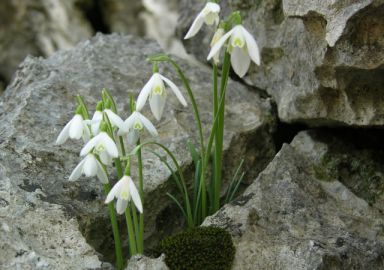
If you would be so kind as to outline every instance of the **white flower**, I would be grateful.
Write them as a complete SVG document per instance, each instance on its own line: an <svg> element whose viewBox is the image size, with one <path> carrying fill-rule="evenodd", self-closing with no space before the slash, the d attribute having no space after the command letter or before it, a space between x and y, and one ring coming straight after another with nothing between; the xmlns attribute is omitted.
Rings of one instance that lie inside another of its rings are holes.
<svg viewBox="0 0 384 270"><path fill-rule="evenodd" d="M188 32L184 38L184 39L188 39L196 35L196 34L200 29L202 26L204 22L204 20L207 25L212 25L214 21L215 22L217 26L219 22L219 17L220 7L217 3L209 2L208 2L204 8L198 15L194 21L191 27Z"/></svg>
<svg viewBox="0 0 384 270"><path fill-rule="evenodd" d="M81 175L83 172L86 176L91 177L97 175L99 180L104 184L108 184L108 179L104 169L102 165L101 164L92 153L89 153L78 165L73 171L69 178L69 181L76 181Z"/></svg>
<svg viewBox="0 0 384 270"><path fill-rule="evenodd" d="M84 122L83 118L80 114L76 114L67 124L59 135L56 142L59 145L64 143L68 138L69 137L72 139L80 139L82 136L85 143L89 141L90 137L90 132L87 126Z"/></svg>
<svg viewBox="0 0 384 270"><path fill-rule="evenodd" d="M186 100L185 100L177 86L171 81L165 77L156 72L153 75L143 88L140 93L137 101L136 110L139 111L142 109L148 96L149 96L149 99L151 110L157 120L160 121L163 111L165 103L166 95L165 89L163 81L165 81L171 88L177 97L184 106L187 106Z"/></svg>
<svg viewBox="0 0 384 270"><path fill-rule="evenodd" d="M131 198L132 198L135 205L140 212L143 213L143 209L141 200L138 192L132 180L129 176L124 175L123 178L118 181L111 190L107 196L105 203L109 203L115 198L117 198L117 203L116 210L118 214L122 214L125 210Z"/></svg>
<svg viewBox="0 0 384 270"><path fill-rule="evenodd" d="M144 116L139 112L138 111L134 111L130 117L125 121L126 127L127 125L130 130L130 131L127 135L128 143L132 145L136 143L139 137L140 132L141 132L145 126L152 136L157 137L158 133L152 123ZM119 135L120 130L117 134Z"/></svg>
<svg viewBox="0 0 384 270"><path fill-rule="evenodd" d="M117 158L118 156L118 152L117 147L115 143L103 129L101 129L101 131L97 136L93 138L85 145L81 151L80 156L83 156L87 154L94 148L94 151L99 154L100 160L106 165L111 165L112 163L112 158Z"/></svg>
<svg viewBox="0 0 384 270"><path fill-rule="evenodd" d="M212 40L210 45L211 47L212 48L217 42L225 33L225 30L221 28L219 28L215 33ZM216 65L219 63L220 49L219 49L213 57L213 59Z"/></svg>
<svg viewBox="0 0 384 270"><path fill-rule="evenodd" d="M260 57L259 50L257 44L255 40L247 30L241 25L237 25L222 37L212 48L208 56L207 60L213 57L220 49L228 38L230 38L228 45L228 51L231 55L231 63L234 70L239 77L243 77L247 71L249 67L251 58L257 65L260 65Z"/></svg>
<svg viewBox="0 0 384 270"><path fill-rule="evenodd" d="M99 129L101 121L102 121L102 111L96 110L93 116L91 121L87 120L85 120L85 123L91 125L91 131L94 136L98 135L100 131Z"/></svg>
<svg viewBox="0 0 384 270"><path fill-rule="evenodd" d="M108 116L108 118L112 126L113 127L117 126L119 129L120 133L128 133L129 131L129 129L121 118L117 115L111 110L109 109L105 109L104 111Z"/></svg>

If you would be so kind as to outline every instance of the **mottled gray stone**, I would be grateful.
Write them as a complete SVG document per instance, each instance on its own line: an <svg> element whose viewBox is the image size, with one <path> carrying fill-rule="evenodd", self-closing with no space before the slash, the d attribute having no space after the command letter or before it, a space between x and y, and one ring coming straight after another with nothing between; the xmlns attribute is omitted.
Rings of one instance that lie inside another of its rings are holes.
<svg viewBox="0 0 384 270"><path fill-rule="evenodd" d="M257 40L261 54L261 66L252 63L245 81L267 91L277 101L279 118L284 122L290 123L299 122L314 126L381 126L384 122L383 114L384 102L382 97L384 72L383 66L384 62L383 52L384 42L382 34L384 30L384 5L382 0L347 1L343 0L328 1L292 0L255 0L251 1L229 0L220 3L222 10L222 18L227 19L230 12L238 10L243 17L243 24ZM187 51L195 55L201 61L206 61L213 33L213 27L204 26L196 37L183 42ZM204 5L193 1L180 1L181 16L179 21L178 34L180 38L184 36L198 12ZM187 9L192 6L197 6L190 14Z"/></svg>
<svg viewBox="0 0 384 270"><path fill-rule="evenodd" d="M126 270L165 270L169 269L163 261L164 257L164 253L163 255L156 259L152 259L140 254L137 255L132 257Z"/></svg>
<svg viewBox="0 0 384 270"><path fill-rule="evenodd" d="M86 248L70 257L54 257L54 249L67 248L66 244L60 244L63 237L71 237L71 243L82 244L89 249L88 256L95 254L86 243L79 230L89 244L104 255L104 261L112 262L114 258L114 249L108 211L104 203L105 197L103 187L96 177L90 178L81 177L77 182L68 182L68 178L74 168L81 160L79 153L83 145L81 141L68 141L59 147L54 143L65 124L72 118L77 107L76 94L82 95L92 114L101 97L101 90L106 87L115 99L119 115L125 120L129 114L129 95L132 90L135 99L152 74L152 63L147 62L146 58L163 52L152 39L129 36L97 34L94 38L80 43L71 51L59 51L47 59L27 57L16 73L12 82L0 100L0 124L2 128L0 135L0 162L2 179L7 179L7 186L1 189L1 217L8 225L10 231L18 231L18 213L22 214L22 206L31 208L21 221L26 230L22 232L25 238L35 239L34 244L21 258L13 256L2 256L6 265L28 257L34 252L37 256L50 257L57 267L65 260L69 266ZM224 137L223 194L239 163L244 158L245 183L249 184L274 156L274 147L271 136L275 123L269 99L262 99L242 84L229 80L227 90L226 125ZM169 192L179 198L174 181L165 165L149 152L143 151L144 178L145 244L147 251L160 240L185 228L184 220L176 205L165 194ZM142 141L154 140L165 145L173 152L183 171L190 188L194 170L186 142L190 140L198 147L198 132L187 93L173 67L165 63L159 63L159 72L179 86L189 105L185 109L168 88L166 107L162 120L158 123L150 112L148 103L141 112L157 127L159 138L152 138L145 131ZM205 139L207 139L212 122L211 93L211 76L174 57L187 78L194 93L200 111ZM48 224L36 222L42 216L54 224L61 234L35 235L37 230L43 231ZM125 255L128 244L124 219L120 216L119 221ZM0 250L9 244L8 236L0 234ZM136 159L134 157L131 169L132 177L137 185ZM60 224L71 224L73 236L60 228ZM118 180L113 168L108 168L113 184ZM170 158L157 147L148 146L158 152L172 164ZM28 224L36 224L36 229L28 230ZM20 240L27 247L27 242Z"/></svg>
<svg viewBox="0 0 384 270"><path fill-rule="evenodd" d="M0 79L5 81L6 85L10 82L12 77L20 62L29 54L39 56L48 57L58 50L70 49L80 41L93 35L93 31L91 26L78 6L78 0L1 0L0 6Z"/></svg>
<svg viewBox="0 0 384 270"><path fill-rule="evenodd" d="M236 248L236 252L233 269L356 269L382 269L384 261L384 245L383 214L376 208L371 206L364 200L358 197L339 181L328 182L317 179L316 170L321 155L327 147L330 135L310 131L299 133L290 145L284 144L281 150L274 159L255 181L242 195L230 204L225 205L219 212L205 220L203 226L218 226L226 229L231 233Z"/></svg>

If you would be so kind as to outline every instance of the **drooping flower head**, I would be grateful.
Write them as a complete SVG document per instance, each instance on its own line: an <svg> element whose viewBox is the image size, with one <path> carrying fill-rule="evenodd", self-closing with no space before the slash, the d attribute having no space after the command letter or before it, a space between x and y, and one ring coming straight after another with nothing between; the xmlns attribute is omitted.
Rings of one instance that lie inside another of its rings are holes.
<svg viewBox="0 0 384 270"><path fill-rule="evenodd" d="M88 153L87 155L78 165L73 171L69 178L69 181L76 181L81 175L83 172L86 176L91 177L97 175L99 180L104 184L108 184L108 179L104 169L101 164L94 155L93 153Z"/></svg>
<svg viewBox="0 0 384 270"><path fill-rule="evenodd" d="M220 49L224 44L227 39L230 38L228 45L227 51L231 54L231 63L233 68L235 72L239 77L243 77L247 71L249 67L251 58L257 65L260 65L260 55L259 50L257 44L255 40L252 36L241 24L241 19L239 24L238 24L231 30L219 39L212 48L207 58L207 60L211 59Z"/></svg>
<svg viewBox="0 0 384 270"><path fill-rule="evenodd" d="M136 143L140 135L141 134L139 133L144 131L144 127L149 131L152 136L157 137L158 133L156 129L150 121L138 111L134 111L131 116L126 119L125 123L128 128L129 128L129 132L127 135L128 143L132 145ZM123 134L119 130L118 134L119 136Z"/></svg>
<svg viewBox="0 0 384 270"><path fill-rule="evenodd" d="M114 186L109 193L106 199L105 203L109 203L115 198L117 198L117 202L116 209L117 213L120 214L124 213L129 201L132 199L135 205L140 212L143 213L143 209L141 200L138 192L132 180L128 175L124 175Z"/></svg>
<svg viewBox="0 0 384 270"><path fill-rule="evenodd" d="M217 26L219 22L219 17L220 7L217 3L209 2L205 5L204 9L198 14L198 15L194 21L188 32L184 38L184 39L188 39L194 36L195 36L202 26L204 22L208 25L212 25L215 22Z"/></svg>
<svg viewBox="0 0 384 270"><path fill-rule="evenodd" d="M59 135L56 142L59 145L64 143L68 138L79 140L82 137L85 143L89 141L90 137L90 132L87 125L85 123L82 116L82 107L83 106L79 105L76 111L76 115L70 120Z"/></svg>
<svg viewBox="0 0 384 270"><path fill-rule="evenodd" d="M212 40L210 45L212 49L212 47L220 40L220 38L224 36L225 32L226 31L222 28L219 28L215 33ZM216 65L219 63L220 49L214 54L213 59Z"/></svg>
<svg viewBox="0 0 384 270"><path fill-rule="evenodd" d="M98 154L103 164L107 165L111 165L112 163L112 158L117 158L118 156L118 152L117 147L115 143L109 136L106 131L107 129L107 124L103 123L100 128L100 133L89 141L83 148L80 154L80 156L84 156L88 154L94 148L94 152Z"/></svg>
<svg viewBox="0 0 384 270"><path fill-rule="evenodd" d="M163 113L167 94L166 96L164 81L169 85L177 97L184 106L187 106L186 100L185 100L177 86L171 81L157 72L156 62L154 66L154 71L155 71L150 79L143 88L139 94L136 107L136 111L141 111L149 95L149 101L152 113L159 122L161 118Z"/></svg>

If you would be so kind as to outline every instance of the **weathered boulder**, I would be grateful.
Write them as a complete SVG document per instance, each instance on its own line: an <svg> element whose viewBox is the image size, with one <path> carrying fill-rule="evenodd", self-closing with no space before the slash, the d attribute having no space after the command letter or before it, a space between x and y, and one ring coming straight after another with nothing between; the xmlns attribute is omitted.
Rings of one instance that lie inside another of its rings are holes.
<svg viewBox="0 0 384 270"><path fill-rule="evenodd" d="M384 40L382 34L384 30L384 2L380 0L350 1L339 0L335 1L285 0L262 0L246 1L235 0L221 2L221 18L226 19L231 12L239 10L243 18L243 24L257 40L261 54L261 66L251 64L246 81L266 91L275 98L278 106L278 114L281 121L289 123L299 122L314 126L379 126L384 123L383 114L384 102L382 98L384 71L383 67L384 61ZM199 60L206 61L213 33L213 27L204 26L196 37L183 42L187 51L197 56ZM178 34L180 38L184 36L195 17L205 4L193 1L180 1L181 16L179 21ZM188 7L194 7L193 12L188 12Z"/></svg>
<svg viewBox="0 0 384 270"><path fill-rule="evenodd" d="M51 1L45 0L5 0L0 2L0 80L5 82L5 85L9 83L19 64L28 54L39 56L48 57L58 50L70 49L80 41L93 35L93 30L90 23L86 19L83 13L77 5L79 0L55 0Z"/></svg>
<svg viewBox="0 0 384 270"><path fill-rule="evenodd" d="M81 160L79 153L83 145L81 141L69 141L59 146L55 145L56 138L68 121L72 118L77 107L76 94L81 94L92 114L101 97L101 90L106 87L115 99L119 115L125 120L129 114L129 95L132 90L135 99L152 74L152 63L147 62L146 58L163 52L152 39L114 34L109 36L98 34L94 38L80 43L71 51L58 51L47 59L27 57L21 65L0 101L0 124L3 128L0 135L0 165L2 177L0 193L0 212L4 230L13 234L0 234L1 253L8 247L6 256L2 256L2 265L14 265L19 262L31 268L35 267L35 261L29 261L30 256L38 256L51 267L57 269L67 269L78 262L78 257L84 256L83 261L92 256L89 268L99 265L101 261L114 262L114 250L112 233L103 187L97 178L81 178L75 182L67 182L72 171ZM243 183L250 183L275 155L271 135L275 122L269 99L261 99L258 94L248 90L245 85L229 80L227 90L226 123L224 139L223 194L241 159L245 159L243 170L247 173ZM148 152L143 151L145 206L145 245L148 250L160 240L185 228L183 215L165 193L169 192L179 198L176 185L167 168L159 159ZM186 142L190 140L198 147L198 133L191 104L185 109L168 88L168 92L165 112L161 121L157 122L150 112L147 104L141 112L154 123L159 133L159 138L153 138L145 132L141 141L155 140L168 147L174 154L179 163L190 187L194 169ZM175 59L186 76L194 93L200 112L205 139L207 139L212 124L211 91L211 76L191 66L188 62ZM159 72L177 84L189 103L189 98L178 75L169 64L159 63ZM122 216L119 221L124 251L128 245L125 222ZM131 172L137 185L138 174L134 158ZM108 169L113 185L118 179L113 167ZM100 261L88 244L105 256ZM55 256L55 250L67 252L72 256ZM172 164L164 151L148 146L158 152ZM67 239L71 239L70 245L76 245L70 250ZM74 249L81 245L78 254ZM27 251L17 256L21 249Z"/></svg>
<svg viewBox="0 0 384 270"><path fill-rule="evenodd" d="M242 196L220 209L218 213L206 219L203 225L219 226L228 230L232 235L236 248L236 252L233 269L351 269L355 268L368 269L382 269L384 261L384 242L383 215L381 210L375 207L371 207L366 201L358 197L339 181L335 180L329 182L318 176L323 156L328 152L334 152L334 143L338 139L327 133L315 131L305 131L299 133L290 145L284 144L281 150L274 159ZM345 157L354 156L354 152L344 152Z"/></svg>

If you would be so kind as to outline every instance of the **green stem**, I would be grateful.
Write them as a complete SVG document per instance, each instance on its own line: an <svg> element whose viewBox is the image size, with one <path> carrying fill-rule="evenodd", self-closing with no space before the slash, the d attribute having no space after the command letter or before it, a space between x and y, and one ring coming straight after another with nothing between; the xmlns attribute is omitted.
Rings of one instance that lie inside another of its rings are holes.
<svg viewBox="0 0 384 270"><path fill-rule="evenodd" d="M141 249L140 245L141 241L139 231L139 225L137 215L136 208L132 200L131 202L131 206L133 218L134 224L134 228L136 239L137 248L139 253L140 253L140 249Z"/></svg>
<svg viewBox="0 0 384 270"><path fill-rule="evenodd" d="M202 163L204 163L205 154L204 153L204 144L201 123L197 106L192 92L187 81L180 68L170 59L167 60L173 65L173 66L178 73L184 84L188 92L194 111L198 127L200 140L201 155ZM206 197L205 176L205 172L202 172L201 178L200 181L203 181L202 186L202 211L203 221L206 216Z"/></svg>
<svg viewBox="0 0 384 270"><path fill-rule="evenodd" d="M125 148L123 140L123 137L121 136L119 136L120 145L121 147L122 155L124 156L126 155ZM127 162L128 161L124 160L124 165L126 168L127 164Z"/></svg>
<svg viewBox="0 0 384 270"><path fill-rule="evenodd" d="M143 186L143 182L142 163L142 158L141 147L138 151L137 156L138 156L139 176L139 185L140 191L139 189L140 194L140 198L142 202L143 208L144 206L144 201ZM143 251L144 246L144 242L143 244L144 238L144 212L142 213L140 213L140 236L139 253L142 254L143 254L144 250ZM140 137L137 142L137 145L140 145Z"/></svg>
<svg viewBox="0 0 384 270"><path fill-rule="evenodd" d="M223 106L221 106L218 112L218 116L219 116L217 128L215 136L215 166L215 178L214 198L213 213L216 213L219 209L220 200L221 178L222 163L223 147L224 120L225 104L225 95L226 91L225 91L227 83L229 71L230 63L230 55L227 51L225 54L223 64L221 84L220 90L220 101L223 101Z"/></svg>
<svg viewBox="0 0 384 270"><path fill-rule="evenodd" d="M133 228L132 221L129 208L128 206L125 211L126 218L127 224L129 241L130 245L131 255L133 256L137 254L137 250L136 245L135 236Z"/></svg>
<svg viewBox="0 0 384 270"><path fill-rule="evenodd" d="M117 224L116 215L114 207L114 203L113 201L108 204L108 206L111 220L114 237L115 246L116 254L117 266L118 270L120 270L124 268L121 246L120 242L120 238ZM110 192L111 188L110 184L109 183L104 185L106 196Z"/></svg>

